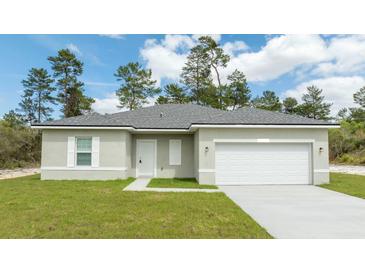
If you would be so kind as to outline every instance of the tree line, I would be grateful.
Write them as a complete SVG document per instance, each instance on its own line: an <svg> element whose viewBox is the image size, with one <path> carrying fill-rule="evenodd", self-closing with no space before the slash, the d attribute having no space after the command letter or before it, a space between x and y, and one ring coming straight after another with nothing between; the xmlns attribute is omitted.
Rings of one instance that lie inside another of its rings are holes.
<svg viewBox="0 0 365 274"><path fill-rule="evenodd" d="M225 110L233 110L243 107L253 107L267 110L299 115L304 117L327 120L331 119L364 120L365 114L365 86L354 94L354 101L359 107L343 109L338 113L337 117L330 117L332 104L325 101L322 90L315 86L309 86L303 95L301 104L294 97L288 97L281 101L274 91L266 90L260 95L253 98L244 73L236 69L223 80L222 71L231 62L230 57L219 44L209 36L203 36L198 39L197 45L191 48L181 72L179 80L175 83L170 83L161 88L156 87L156 82L152 77L152 70L143 68L138 62L131 62L123 66L118 67L114 75L120 84L115 93L119 101L118 107L132 110L142 107L150 99L158 96L156 104L181 103L193 103ZM53 106L59 104L63 117L70 117L80 115L92 111L91 106L95 99L85 96L84 84L80 79L84 65L69 49L60 49L56 56L51 56L47 58L50 63L52 71L50 74L45 68L32 68L28 73L27 78L22 81L23 91L19 108L4 115L4 119L18 123L38 123L52 118Z"/></svg>
<svg viewBox="0 0 365 274"><path fill-rule="evenodd" d="M84 85L79 79L83 71L83 64L69 49L63 49L58 51L57 55L48 57L52 70L52 74L43 68L31 68L26 79L22 80L23 90L18 109L12 110L5 114L0 122L0 168L11 168L38 165L41 153L41 136L38 130L34 130L27 126L28 124L41 122L52 119L53 105L60 104L63 117L70 117L82 114L91 110L91 105L95 100L84 95Z"/></svg>
<svg viewBox="0 0 365 274"><path fill-rule="evenodd" d="M162 89L155 87L156 82L152 78L152 70L143 68L138 62L131 62L124 66L119 67L115 75L117 79L121 84L116 93L119 100L119 107L131 110L139 108L150 99L158 95L157 104L182 103L192 102L201 105L208 106L224 110L233 110L243 107L253 107L267 110L299 115L310 118L327 120L334 119L364 119L365 87L354 94L354 102L360 104L359 108L342 109L337 117L330 117L332 103L326 102L322 90L315 86L309 86L303 94L301 104L294 97L288 97L281 101L274 91L266 90L259 96L253 98L244 73L236 69L226 77L228 81L222 82L222 71L230 63L230 57L216 41L209 36L203 36L198 39L198 44L191 49L181 73L179 81L165 85Z"/></svg>
<svg viewBox="0 0 365 274"><path fill-rule="evenodd" d="M60 105L63 118L71 117L83 114L91 110L91 106L95 99L86 96L84 93L84 83L78 79L82 75L84 64L68 49L60 49L56 56L51 56L47 58L51 65L52 73L43 68L31 68L28 73L27 78L22 81L23 89L19 106L16 110L12 110L8 113L4 115L4 119L13 123L39 123L51 119L54 105Z"/></svg>

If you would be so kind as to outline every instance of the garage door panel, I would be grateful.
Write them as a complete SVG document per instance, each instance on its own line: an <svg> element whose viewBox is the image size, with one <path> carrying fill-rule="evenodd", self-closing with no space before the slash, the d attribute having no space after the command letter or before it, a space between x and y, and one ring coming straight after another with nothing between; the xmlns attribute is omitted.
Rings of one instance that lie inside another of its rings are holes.
<svg viewBox="0 0 365 274"><path fill-rule="evenodd" d="M228 162L233 166L231 167L237 167L241 168L244 164L245 167L257 167L261 169L262 169L262 166L266 166L269 165L279 167L283 167L284 163L286 165L285 168L292 167L303 167L303 165L307 165L308 159L293 159L283 160L285 159L277 160L271 160L267 159L261 160L249 160L243 159L243 160L238 158L232 159L226 158L228 159L218 159L217 162L219 164L224 164Z"/></svg>
<svg viewBox="0 0 365 274"><path fill-rule="evenodd" d="M277 144L227 143L218 144L216 146L216 183L221 184L309 184L309 144Z"/></svg>
<svg viewBox="0 0 365 274"><path fill-rule="evenodd" d="M307 153L295 153L295 155L293 155L293 153L279 153L272 155L273 154L262 153L253 154L255 153L238 152L234 152L236 153L232 153L229 155L224 155L216 154L218 155L218 159L227 160L235 160L239 159L246 160L289 160L287 159L295 160L300 159L305 160L309 159Z"/></svg>

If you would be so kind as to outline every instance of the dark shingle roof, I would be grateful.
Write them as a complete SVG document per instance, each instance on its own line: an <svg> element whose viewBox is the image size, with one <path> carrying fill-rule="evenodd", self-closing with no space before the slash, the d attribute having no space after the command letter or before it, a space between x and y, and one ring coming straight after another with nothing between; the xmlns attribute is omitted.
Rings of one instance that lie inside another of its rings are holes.
<svg viewBox="0 0 365 274"><path fill-rule="evenodd" d="M157 105L136 110L103 115L95 113L52 121L48 121L40 124L32 124L35 126L93 126L108 127L127 126L139 129L187 129L194 124L218 124L222 125L227 124L258 125L335 125L330 122L306 118L297 116L251 108L244 108L232 111L225 111L193 104L166 104L164 105Z"/></svg>
<svg viewBox="0 0 365 274"><path fill-rule="evenodd" d="M235 124L258 125L332 125L334 124L327 121L321 120L317 120L296 115L292 115L271 111L253 108L248 107L244 107L233 111L229 111L221 115L216 116L209 120L204 121L203 124Z"/></svg>

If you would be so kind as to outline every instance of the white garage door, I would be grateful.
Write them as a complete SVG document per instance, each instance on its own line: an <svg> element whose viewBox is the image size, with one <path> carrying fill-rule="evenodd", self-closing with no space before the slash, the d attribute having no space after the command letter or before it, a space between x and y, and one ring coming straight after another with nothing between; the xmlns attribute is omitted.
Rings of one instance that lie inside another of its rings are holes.
<svg viewBox="0 0 365 274"><path fill-rule="evenodd" d="M309 144L274 143L216 143L216 184L221 185L244 185L273 184L309 184L310 178Z"/></svg>

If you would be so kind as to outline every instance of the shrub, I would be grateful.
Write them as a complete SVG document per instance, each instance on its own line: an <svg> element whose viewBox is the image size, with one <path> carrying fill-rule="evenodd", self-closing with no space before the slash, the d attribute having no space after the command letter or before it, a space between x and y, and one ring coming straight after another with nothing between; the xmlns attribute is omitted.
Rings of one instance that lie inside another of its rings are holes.
<svg viewBox="0 0 365 274"><path fill-rule="evenodd" d="M25 126L11 126L7 123L0 121L0 168L12 168L28 166L33 166L38 164L40 160L40 143L41 137L38 131Z"/></svg>
<svg viewBox="0 0 365 274"><path fill-rule="evenodd" d="M353 164L365 164L365 122L346 121L342 121L341 124L341 128L337 129L333 129L329 130L329 156L331 161Z"/></svg>

